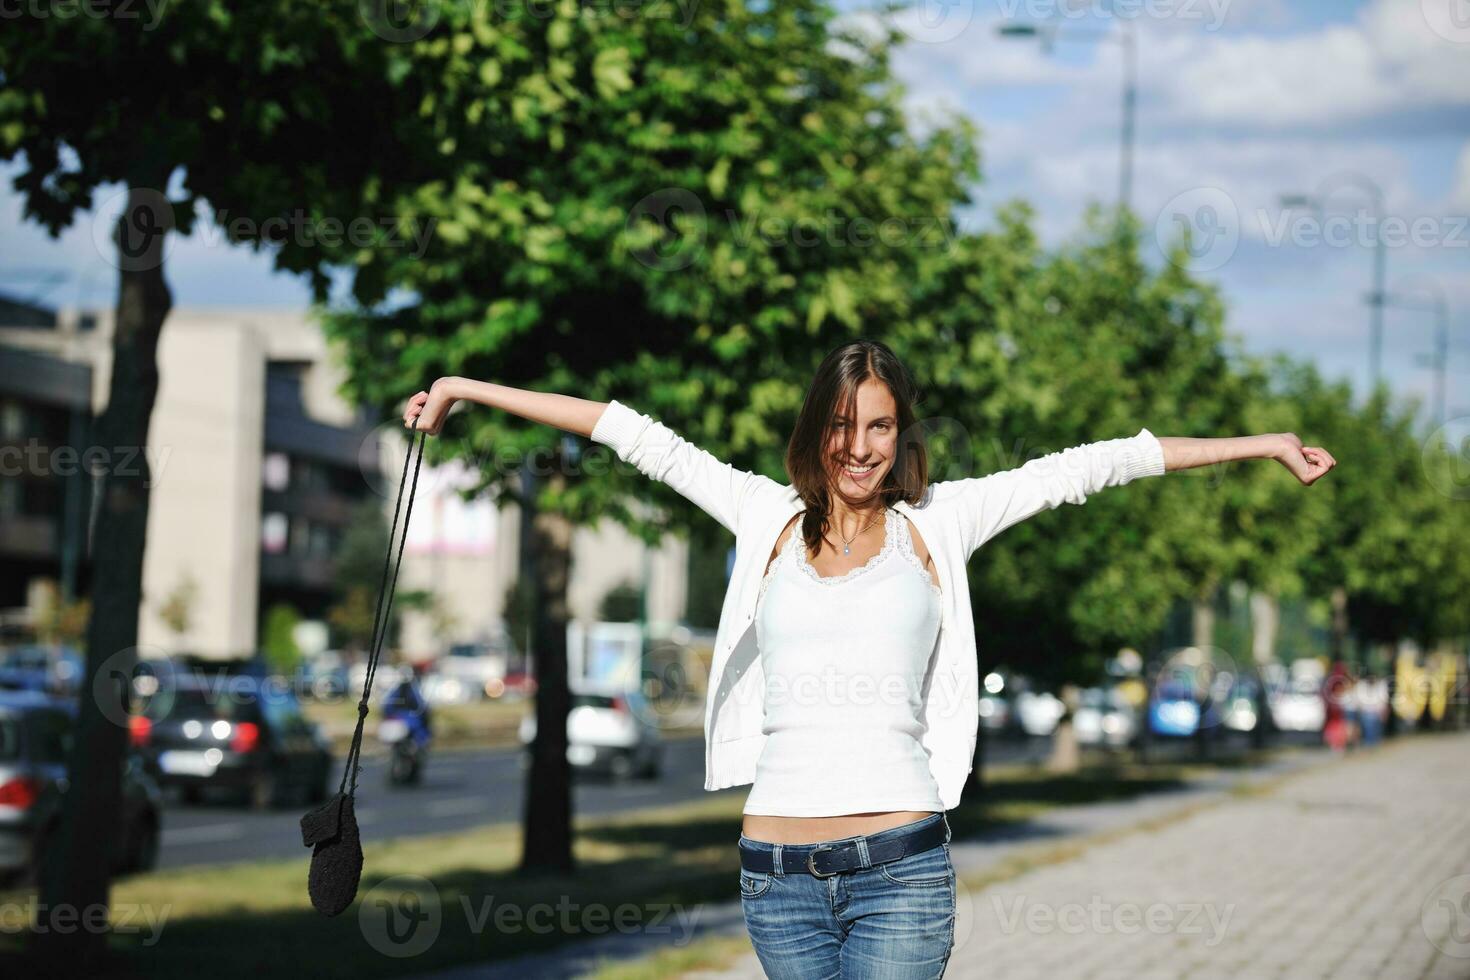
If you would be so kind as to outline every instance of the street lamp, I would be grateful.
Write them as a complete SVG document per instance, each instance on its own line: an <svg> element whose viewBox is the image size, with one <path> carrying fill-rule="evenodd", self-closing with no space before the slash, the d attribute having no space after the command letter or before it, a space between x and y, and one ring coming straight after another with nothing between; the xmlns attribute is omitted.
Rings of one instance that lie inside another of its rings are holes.
<svg viewBox="0 0 1470 980"><path fill-rule="evenodd" d="M1437 426L1444 426L1446 419L1446 375L1448 356L1448 341L1449 323L1448 304L1444 290L1437 282L1422 280L1415 288L1430 295L1428 300L1415 300L1407 293L1394 293L1384 296L1384 304L1404 309L1434 312L1437 318L1435 349L1431 355L1419 355L1417 362L1432 367L1435 371L1435 383L1434 394Z"/></svg>
<svg viewBox="0 0 1470 980"><path fill-rule="evenodd" d="M1084 38L1117 43L1122 46L1124 58L1124 81L1120 151L1119 204L1120 214L1130 208L1137 95L1137 43L1136 30L1132 21L1123 19L1121 32L1098 30L1072 25L1062 25L1050 23L1038 24L1014 22L1003 23L998 28L999 37L1011 39L1039 39L1044 52L1049 54L1058 39L1067 40Z"/></svg>
<svg viewBox="0 0 1470 980"><path fill-rule="evenodd" d="M1316 195L1298 193L1281 195L1280 204L1284 208L1307 207L1322 215L1328 198L1342 186L1356 187L1366 195L1373 207L1375 242L1372 291L1367 298L1371 310L1370 325L1370 384L1375 386L1380 382L1383 313L1386 267L1386 246L1382 230L1384 214L1384 195L1377 183L1365 175L1354 173L1344 173L1322 180Z"/></svg>

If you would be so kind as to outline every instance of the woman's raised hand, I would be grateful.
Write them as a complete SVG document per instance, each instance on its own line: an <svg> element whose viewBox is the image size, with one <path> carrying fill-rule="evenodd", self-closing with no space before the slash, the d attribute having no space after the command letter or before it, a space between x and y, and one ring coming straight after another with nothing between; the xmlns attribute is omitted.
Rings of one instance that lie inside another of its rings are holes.
<svg viewBox="0 0 1470 980"><path fill-rule="evenodd" d="M1293 433L1280 433L1283 444L1276 457L1285 467L1305 485L1310 485L1336 465L1336 461L1326 450L1319 447L1304 447L1301 440Z"/></svg>
<svg viewBox="0 0 1470 980"><path fill-rule="evenodd" d="M414 421L418 419L417 430L432 435L439 434L449 410L459 398L451 392L453 378L443 377L434 382L429 391L420 391L409 399L403 415L405 428L414 429Z"/></svg>

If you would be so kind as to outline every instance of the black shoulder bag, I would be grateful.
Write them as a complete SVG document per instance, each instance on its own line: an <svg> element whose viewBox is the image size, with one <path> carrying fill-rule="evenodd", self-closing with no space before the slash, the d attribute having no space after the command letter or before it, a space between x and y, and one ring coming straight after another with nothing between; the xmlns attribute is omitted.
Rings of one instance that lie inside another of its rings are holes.
<svg viewBox="0 0 1470 980"><path fill-rule="evenodd" d="M308 889L312 904L325 916L337 916L354 901L360 880L363 858L354 807L360 749L370 694L400 566L415 492L425 433L418 432L415 418L397 498L375 617L362 698L358 706L358 719L339 790L328 802L304 815L300 822L304 846L314 848L309 869ZM404 533L398 544L397 561L393 563L392 583L388 578L388 571L410 459L413 463L413 479L404 516ZM416 459L414 435L418 438Z"/></svg>

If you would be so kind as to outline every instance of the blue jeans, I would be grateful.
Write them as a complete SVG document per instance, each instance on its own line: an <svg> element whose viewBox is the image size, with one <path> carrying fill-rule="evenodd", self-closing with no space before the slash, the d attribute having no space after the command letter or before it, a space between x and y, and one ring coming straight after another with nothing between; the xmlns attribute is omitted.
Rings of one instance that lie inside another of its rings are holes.
<svg viewBox="0 0 1470 980"><path fill-rule="evenodd" d="M955 917L955 873L947 843L889 862L821 878L807 873L739 871L742 906L749 936L767 976L773 980L828 980L832 978L875 980L913 980L943 977L953 944ZM945 819L940 812L917 821L866 836L869 843ZM743 846L771 850L773 845L740 835Z"/></svg>

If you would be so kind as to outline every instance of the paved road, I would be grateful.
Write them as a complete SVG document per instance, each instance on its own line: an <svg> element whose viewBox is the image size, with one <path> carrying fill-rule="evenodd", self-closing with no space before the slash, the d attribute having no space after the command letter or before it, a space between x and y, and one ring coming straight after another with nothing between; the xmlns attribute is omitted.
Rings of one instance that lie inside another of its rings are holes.
<svg viewBox="0 0 1470 980"><path fill-rule="evenodd" d="M422 784L412 788L389 788L382 759L365 758L358 779L356 815L365 840L433 834L522 819L524 775L514 750L496 750L443 752L431 758ZM262 813L223 800L191 805L171 800L164 813L160 868L306 855L300 838L299 819L309 806L295 806ZM621 785L591 777L574 779L574 804L577 814L601 814L642 807L658 802L684 800L702 792L703 766L701 739L667 740L663 773L658 780L633 780ZM344 759L334 769L339 779Z"/></svg>
<svg viewBox="0 0 1470 980"><path fill-rule="evenodd" d="M380 839L455 831L495 822L518 822L523 819L524 778L516 753L509 749L448 751L432 757L422 785L408 789L387 787L382 759L363 756L364 771L359 775L356 814L365 839ZM166 804L159 866L164 868L271 858L297 858L306 853L300 841L299 818L309 807L301 805L260 813L222 798L192 805L173 800ZM574 809L578 815L613 813L663 803L685 802L704 796L702 737L666 739L663 772L657 780L632 780L624 784L579 774L574 781ZM996 763L1022 761L1046 746L999 743L987 747L987 759ZM720 792L745 793L749 787L734 787ZM344 758L333 768L339 779Z"/></svg>

